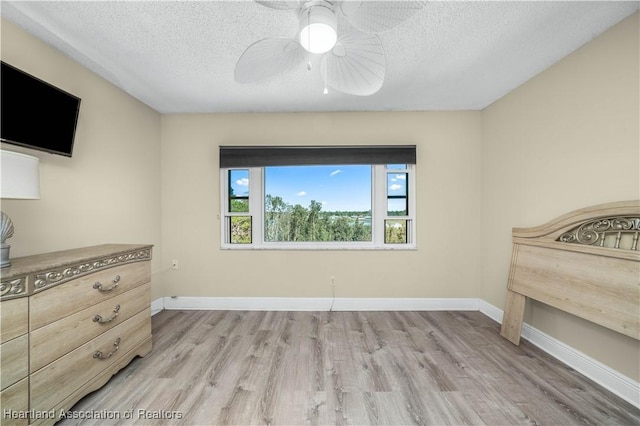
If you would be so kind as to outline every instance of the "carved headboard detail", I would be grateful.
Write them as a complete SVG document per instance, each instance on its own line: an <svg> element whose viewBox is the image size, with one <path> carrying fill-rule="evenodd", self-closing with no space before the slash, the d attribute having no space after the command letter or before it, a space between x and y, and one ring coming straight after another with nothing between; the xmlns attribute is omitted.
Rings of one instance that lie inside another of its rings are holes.
<svg viewBox="0 0 640 426"><path fill-rule="evenodd" d="M634 338L640 340L640 201L634 200L592 206L569 213L538 227L513 229L513 250L507 286L507 298L501 331L501 335L518 346L520 338L526 298L534 299Z"/></svg>
<svg viewBox="0 0 640 426"><path fill-rule="evenodd" d="M601 247L610 247L618 249L638 250L638 238L640 234L640 216L632 217L616 216L618 217L602 218L587 222L561 235L556 241L586 245L597 245Z"/></svg>

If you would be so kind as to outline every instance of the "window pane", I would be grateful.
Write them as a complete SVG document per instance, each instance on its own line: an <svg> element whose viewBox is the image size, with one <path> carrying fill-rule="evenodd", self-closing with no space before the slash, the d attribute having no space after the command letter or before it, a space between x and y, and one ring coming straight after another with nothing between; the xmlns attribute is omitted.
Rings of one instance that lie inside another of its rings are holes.
<svg viewBox="0 0 640 426"><path fill-rule="evenodd" d="M407 198L391 198L387 200L388 207L387 208L387 216L408 216L407 202Z"/></svg>
<svg viewBox="0 0 640 426"><path fill-rule="evenodd" d="M387 192L388 196L398 196L407 197L407 173L387 173Z"/></svg>
<svg viewBox="0 0 640 426"><path fill-rule="evenodd" d="M385 244L407 244L407 226L408 220L394 219L385 220Z"/></svg>
<svg viewBox="0 0 640 426"><path fill-rule="evenodd" d="M407 167L407 165L405 164L388 164L387 163L386 168L390 170L393 169L406 169Z"/></svg>
<svg viewBox="0 0 640 426"><path fill-rule="evenodd" d="M289 166L265 167L265 228L264 233L266 242L293 242L298 241L321 242L350 241L372 241L371 222L371 188L372 170L370 165L336 165L334 166Z"/></svg>
<svg viewBox="0 0 640 426"><path fill-rule="evenodd" d="M232 212L249 212L249 203L248 199L232 199L234 198L230 199L230 204L229 211Z"/></svg>
<svg viewBox="0 0 640 426"><path fill-rule="evenodd" d="M243 169L235 169L233 170L229 170L229 175L228 179L229 183L229 212L249 212L249 170Z"/></svg>
<svg viewBox="0 0 640 426"><path fill-rule="evenodd" d="M251 244L252 240L251 235L251 216L229 216L230 224L229 228L230 232L230 239L229 239L232 244Z"/></svg>
<svg viewBox="0 0 640 426"><path fill-rule="evenodd" d="M408 215L407 196L407 181L408 173L387 173L387 215L392 216L404 216Z"/></svg>

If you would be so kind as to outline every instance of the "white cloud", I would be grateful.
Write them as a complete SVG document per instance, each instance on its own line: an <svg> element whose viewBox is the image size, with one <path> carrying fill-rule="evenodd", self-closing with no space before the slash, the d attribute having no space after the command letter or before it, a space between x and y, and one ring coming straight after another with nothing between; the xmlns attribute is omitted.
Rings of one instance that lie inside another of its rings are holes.
<svg viewBox="0 0 640 426"><path fill-rule="evenodd" d="M235 183L240 186L248 186L249 184L249 179L247 178L244 178L237 180Z"/></svg>
<svg viewBox="0 0 640 426"><path fill-rule="evenodd" d="M393 184L389 186L389 189L393 191L398 190L404 187L402 186L404 185L397 184Z"/></svg>
<svg viewBox="0 0 640 426"><path fill-rule="evenodd" d="M338 169L331 172L329 176L333 177L334 176L340 173L342 173L342 170Z"/></svg>
<svg viewBox="0 0 640 426"><path fill-rule="evenodd" d="M406 180L406 174L399 174L394 177L397 179Z"/></svg>
<svg viewBox="0 0 640 426"><path fill-rule="evenodd" d="M301 191L295 194L298 196L305 196L306 194L306 192L305 191Z"/></svg>

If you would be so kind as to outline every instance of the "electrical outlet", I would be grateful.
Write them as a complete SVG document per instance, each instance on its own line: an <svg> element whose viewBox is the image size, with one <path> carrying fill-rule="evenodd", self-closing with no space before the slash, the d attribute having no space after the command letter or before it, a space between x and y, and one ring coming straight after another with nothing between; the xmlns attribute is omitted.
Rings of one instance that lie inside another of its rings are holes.
<svg viewBox="0 0 640 426"><path fill-rule="evenodd" d="M179 268L179 264L177 259L173 259L172 262L171 269L174 270L178 270Z"/></svg>
<svg viewBox="0 0 640 426"><path fill-rule="evenodd" d="M335 277L333 276L331 276L330 279L330 286L335 287L336 285L335 281Z"/></svg>

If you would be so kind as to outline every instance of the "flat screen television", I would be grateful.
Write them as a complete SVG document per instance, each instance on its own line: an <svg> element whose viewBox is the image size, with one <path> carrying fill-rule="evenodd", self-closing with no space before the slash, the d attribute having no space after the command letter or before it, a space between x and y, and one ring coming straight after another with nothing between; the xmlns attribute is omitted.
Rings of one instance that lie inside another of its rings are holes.
<svg viewBox="0 0 640 426"><path fill-rule="evenodd" d="M1 101L0 110L0 138L3 142L70 157L72 156L75 135L81 99L18 69L1 61L0 80L1 85L0 92Z"/></svg>

